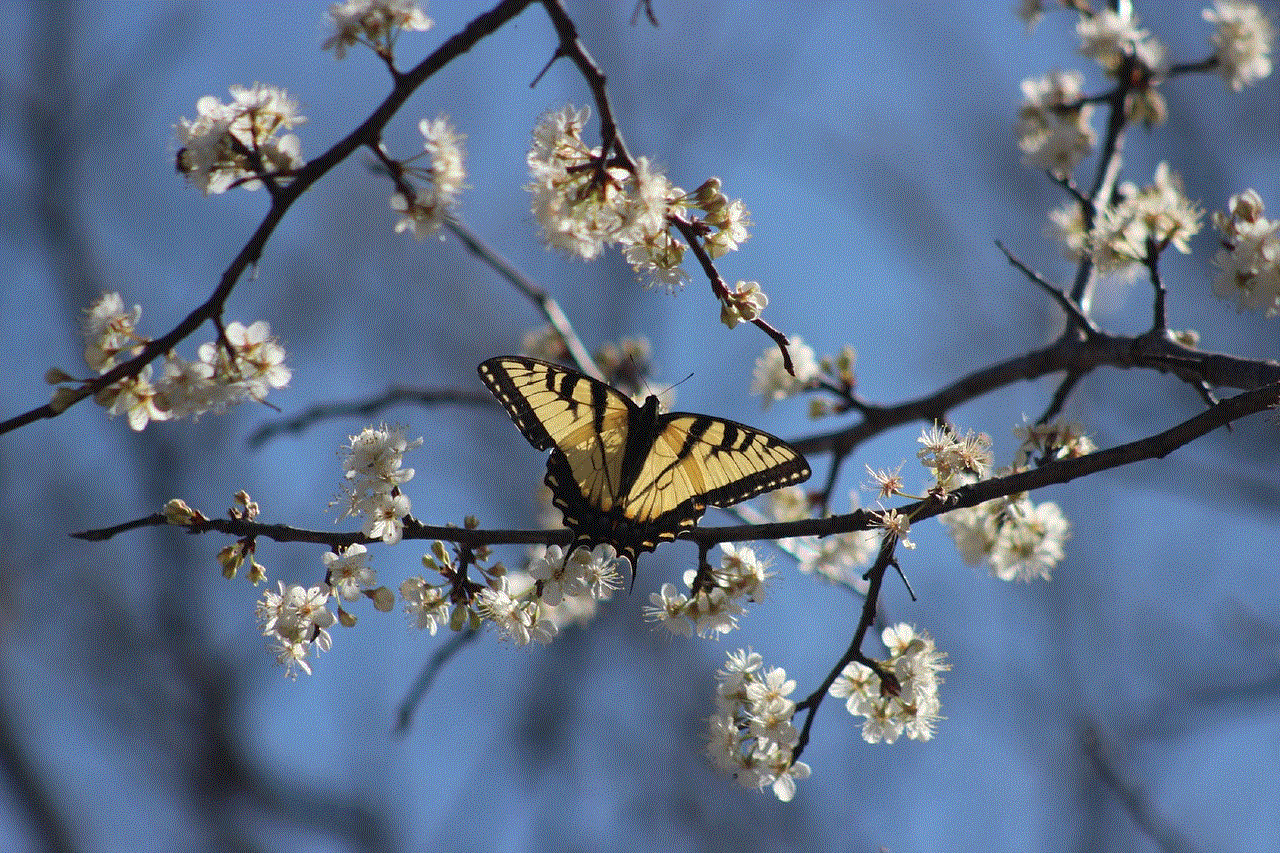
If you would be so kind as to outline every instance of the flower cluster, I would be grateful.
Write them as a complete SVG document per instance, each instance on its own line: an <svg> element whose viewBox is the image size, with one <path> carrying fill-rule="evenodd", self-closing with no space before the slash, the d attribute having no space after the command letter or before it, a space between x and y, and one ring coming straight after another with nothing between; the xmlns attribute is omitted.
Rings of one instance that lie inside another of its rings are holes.
<svg viewBox="0 0 1280 853"><path fill-rule="evenodd" d="M875 516L874 527L885 530L887 534L895 537L900 545L907 549L913 549L917 546L908 538L911 530L911 517L896 509L890 508L880 510Z"/></svg>
<svg viewBox="0 0 1280 853"><path fill-rule="evenodd" d="M556 623L548 617L536 597L527 593L531 590L519 591L513 588L507 577L503 575L492 579L489 586L479 592L475 600L476 611L480 618L492 622L502 638L511 640L516 646L525 646L534 641L544 645L551 643L558 631Z"/></svg>
<svg viewBox="0 0 1280 853"><path fill-rule="evenodd" d="M1086 228L1081 203L1074 199L1070 199L1048 213L1049 225L1045 231L1046 236L1060 243L1063 254L1070 261L1079 262L1089 253L1088 232Z"/></svg>
<svg viewBox="0 0 1280 853"><path fill-rule="evenodd" d="M973 565L985 561L1001 580L1049 579L1051 570L1064 558L1063 547L1071 528L1058 506L1052 503L1034 504L1025 493L990 500L976 506L953 510L940 517L966 562ZM990 476L992 463L989 436L969 432L961 439L951 427L936 425L921 434L918 456L924 466L933 470L937 484L929 492L940 495ZM1022 440L1015 467L996 472L1004 476L1030 464L1043 464L1051 460L1083 455L1095 449L1092 442L1077 425L1062 423L1027 425L1014 430Z"/></svg>
<svg viewBox="0 0 1280 853"><path fill-rule="evenodd" d="M1213 262L1219 271L1213 285L1214 294L1223 299L1236 302L1239 309L1263 311L1269 317L1280 313L1280 220L1265 219L1263 201L1256 191L1250 189L1231 197L1229 204L1229 216L1215 210L1213 217L1214 226L1222 235L1223 248L1216 253Z"/></svg>
<svg viewBox="0 0 1280 853"><path fill-rule="evenodd" d="M558 546L538 546L531 551L527 572L513 575L510 580L513 586L536 598L540 606L539 617L550 621L558 632L572 625L585 625L594 619L601 603L611 599L614 591L623 586L620 558L612 546L602 544L590 549L578 547L565 558L563 549ZM562 527L560 513L552 507L546 526L549 530Z"/></svg>
<svg viewBox="0 0 1280 853"><path fill-rule="evenodd" d="M418 127L424 139L425 154L431 159L428 168L406 170L406 174L418 176L425 182L425 187L411 187L406 180L404 190L391 195L390 206L402 216L395 226L396 233L409 229L417 239L422 239L429 234L437 233L465 186L464 156L461 143L466 138L454 129L444 115L432 121L422 120Z"/></svg>
<svg viewBox="0 0 1280 853"><path fill-rule="evenodd" d="M1095 61L1109 77L1125 77L1126 95L1123 111L1128 122L1141 121L1149 127L1163 123L1169 110L1158 85L1170 71L1167 47L1140 25L1130 3L1121 4L1119 9L1092 10L1089 4L1061 3L1079 13L1076 25L1080 54ZM1039 80L1028 79L1021 84L1026 99L1018 121L1018 140L1028 166L1047 169L1062 180L1091 150L1097 138L1089 124L1090 109L1082 92L1080 74L1073 72L1056 72ZM1181 69L1216 70L1232 89L1238 90L1271 74L1271 55L1275 34L1274 26L1254 0L1216 0L1201 15L1215 27L1209 39L1214 52L1208 61ZM1045 5L1039 0L1022 0L1018 12L1029 28L1042 16Z"/></svg>
<svg viewBox="0 0 1280 853"><path fill-rule="evenodd" d="M866 591L867 585L862 578L863 570L869 565L879 546L881 536L874 530L862 530L819 537L799 537L779 540L778 546L798 559L798 569L803 573L815 575L832 583L848 586L861 594ZM808 494L802 486L790 486L769 493L769 513L773 521L783 522L799 520L808 517L811 506ZM857 491L851 493L850 512L860 508Z"/></svg>
<svg viewBox="0 0 1280 853"><path fill-rule="evenodd" d="M785 803L795 796L796 781L809 777L810 767L793 759L793 751L798 742L799 733L791 721L796 709L795 703L787 698L796 686L781 667L765 667L761 655L740 649L728 654L727 663L717 674L716 712L709 720L708 756L719 769L732 775L742 786L761 789L771 785L775 796Z"/></svg>
<svg viewBox="0 0 1280 853"><path fill-rule="evenodd" d="M713 177L703 183L691 196L683 201L685 206L691 205L703 211L705 216L698 222L706 230L715 229L704 238L704 245L710 258L718 258L738 248L750 236L746 228L752 224L749 212L741 199L731 200L723 193L720 179Z"/></svg>
<svg viewBox="0 0 1280 853"><path fill-rule="evenodd" d="M403 518L410 512L411 502L399 487L414 477L414 468L402 468L404 452L421 446L422 438L408 442L403 427L389 428L385 424L377 429L366 427L358 436L349 436L349 443L344 449L347 455L343 462L344 476L348 482L344 487L346 508L342 516L364 516L363 533L392 545L399 542L403 532Z"/></svg>
<svg viewBox="0 0 1280 853"><path fill-rule="evenodd" d="M767 409L772 402L793 396L809 387L820 375L820 367L813 349L797 336L791 338L788 345L794 370L794 375L786 370L782 352L776 346L767 350L755 361L751 393L762 395L762 407Z"/></svg>
<svg viewBox="0 0 1280 853"><path fill-rule="evenodd" d="M576 549L566 557L561 547L552 545L531 560L529 571L509 575L501 562L488 567L483 565L489 549L480 548L470 554L466 565L483 576L484 584L467 580L463 567L451 559L443 543L437 541L423 558L424 567L441 575L445 582L433 585L420 576L407 579L399 586L406 612L415 617L417 626L433 633L446 625L452 630L479 630L487 620L494 625L500 636L519 646L550 643L562 627L591 619L600 600L607 600L620 585L616 552L610 545Z"/></svg>
<svg viewBox="0 0 1280 853"><path fill-rule="evenodd" d="M385 587L377 586L377 572L367 563L368 555L367 549L363 544L354 543L344 548L324 553L323 560L326 571L326 580L336 601L341 602L353 602L365 596L373 601L376 609L382 612L389 612L394 605L394 595ZM354 617L347 615L340 609L340 618L354 625Z"/></svg>
<svg viewBox="0 0 1280 853"><path fill-rule="evenodd" d="M758 282L739 281L733 290L726 291L722 299L721 322L732 330L740 322L750 322L758 319L769 301L767 296L762 290Z"/></svg>
<svg viewBox="0 0 1280 853"><path fill-rule="evenodd" d="M1270 56L1275 36L1274 26L1256 3L1248 0L1215 0L1212 8L1203 10L1203 19L1215 25L1215 31L1210 38L1216 69L1230 87L1237 91L1270 75L1272 68Z"/></svg>
<svg viewBox="0 0 1280 853"><path fill-rule="evenodd" d="M1108 9L1082 14L1075 29L1080 42L1079 52L1083 55L1094 60L1109 74L1116 75L1127 56L1132 56L1144 67L1150 71L1160 71L1165 61L1166 50L1163 45L1146 30L1141 28L1132 8L1128 6L1122 13Z"/></svg>
<svg viewBox="0 0 1280 853"><path fill-rule="evenodd" d="M787 486L768 493L769 515L775 521L783 522L800 520L809 517L810 503L806 490L801 486Z"/></svg>
<svg viewBox="0 0 1280 853"><path fill-rule="evenodd" d="M558 545L548 546L543 553L530 561L528 573L536 582L536 597L545 608L555 608L566 606L577 613L583 606L574 604L575 600L597 601L608 598L621 584L617 565L619 560L616 550L610 545L602 544L590 549L580 546L567 555Z"/></svg>
<svg viewBox="0 0 1280 853"><path fill-rule="evenodd" d="M482 625L482 618L473 606L474 594L483 589L482 585L468 581L461 565L455 560L443 541L435 540L422 558L423 567L429 572L440 575L443 580L439 583L430 583L422 576L409 577L400 584L400 592L406 613L414 617L417 628L428 630L432 636L444 625L454 632L465 630L478 631ZM469 564L487 579L502 576L506 571L500 562L487 567L483 563L489 558L489 551L485 546L469 551ZM467 529L474 529L479 523L468 515L466 522Z"/></svg>
<svg viewBox="0 0 1280 853"><path fill-rule="evenodd" d="M569 106L545 114L534 129L533 142L527 157L531 179L526 188L531 194L531 209L541 228L542 239L550 247L587 260L597 257L607 244L617 244L645 287L661 286L673 291L690 278L681 266L685 249L669 232L669 216L694 207L703 211L704 217L693 222L709 255L714 258L736 248L746 239L749 216L740 200L731 201L721 192L718 179L709 179L692 194L683 193L645 157L638 158L633 169L611 160L601 148L589 146L582 137L590 109Z"/></svg>
<svg viewBox="0 0 1280 853"><path fill-rule="evenodd" d="M1200 229L1201 210L1185 196L1179 177L1169 169L1167 162L1161 162L1157 168L1152 184L1140 189L1128 181L1118 188L1119 200L1100 208L1087 240L1090 254L1099 271L1123 276L1135 274L1140 264L1148 260L1151 245L1156 253L1171 245L1184 255L1191 251L1187 241Z"/></svg>
<svg viewBox="0 0 1280 853"><path fill-rule="evenodd" d="M346 0L329 6L328 15L336 30L322 45L323 50L333 50L336 59L344 59L347 48L356 44L364 44L382 56L389 57L396 37L400 31L426 31L434 24L412 0Z"/></svg>
<svg viewBox="0 0 1280 853"><path fill-rule="evenodd" d="M82 332L85 339L84 358L90 368L102 373L115 366L118 356L123 354L126 359L138 353L148 340L137 333L136 327L141 317L141 307L136 305L130 310L126 310L120 293L103 293L84 313Z"/></svg>
<svg viewBox="0 0 1280 853"><path fill-rule="evenodd" d="M264 401L270 389L286 387L292 374L284 363L285 353L264 320L247 326L235 321L226 325L224 340L200 345L196 361L185 360L172 351L166 355L162 375L153 382L151 365L146 366L135 376L125 377L100 391L94 399L114 416L125 415L132 429L140 432L149 422L189 417L195 419L207 412L220 412L244 400ZM122 361L139 355L149 340L135 330L141 314L140 305L126 311L119 293L105 293L86 310L83 325L85 362L102 375ZM54 382L69 382L72 378L57 370L50 375ZM55 399L75 393L70 388L58 388Z"/></svg>
<svg viewBox="0 0 1280 853"><path fill-rule="evenodd" d="M646 620L662 623L673 634L690 636L695 632L701 637L718 637L738 628L738 617L746 613L743 601L763 601L766 583L774 576L768 569L768 562L758 557L752 548L725 543L719 545L723 553L719 567L712 568L710 583L693 593L696 570L686 571L683 581L690 593L679 592L672 583L665 583L659 592L650 595L651 605L645 608Z"/></svg>
<svg viewBox="0 0 1280 853"><path fill-rule="evenodd" d="M255 585L266 579L266 568L255 560L256 538L252 535L243 537L221 549L217 556L223 577L228 580L234 579L246 562L250 562L246 578ZM253 522L259 516L259 506L243 489L234 495L234 505L227 510L231 519ZM206 520L200 511L193 510L180 501L171 501L166 505L165 516L169 524L188 524Z"/></svg>
<svg viewBox="0 0 1280 853"><path fill-rule="evenodd" d="M469 614L465 608L451 608L449 597L449 584L430 584L422 576L413 576L402 581L399 589L405 612L414 617L416 628L428 631L433 637L442 626L448 626L453 630L460 630L469 623Z"/></svg>
<svg viewBox="0 0 1280 853"><path fill-rule="evenodd" d="M255 607L263 635L272 638L278 662L285 665L287 676L296 677L295 666L310 675L312 671L308 658L313 647L319 651L329 651L333 642L328 630L336 620L334 613L326 606L330 593L330 586L319 585L308 588L297 584L288 586L278 581L278 592L266 591Z"/></svg>
<svg viewBox="0 0 1280 853"><path fill-rule="evenodd" d="M1042 579L1048 581L1052 570L1064 557L1064 545L1070 534L1070 525L1057 505L1051 502L1036 504L1025 493L989 500L977 506L953 510L939 517L951 535L963 559L972 566L985 561L994 575L1005 581Z"/></svg>
<svg viewBox="0 0 1280 853"><path fill-rule="evenodd" d="M1077 458L1093 452L1097 449L1091 438L1085 434L1081 425L1062 421L1047 423L1026 424L1014 429L1015 434L1022 442L1015 456L1015 465L1020 467L1031 464L1040 465L1058 459Z"/></svg>
<svg viewBox="0 0 1280 853"><path fill-rule="evenodd" d="M861 578L863 571L871 562L879 546L879 534L874 530L863 530L827 536L817 540L809 547L798 549L798 569L805 574L814 574L831 582L845 585L864 592L867 584Z"/></svg>
<svg viewBox="0 0 1280 853"><path fill-rule="evenodd" d="M176 127L180 147L176 162L178 170L207 195L222 193L233 186L255 189L261 185L260 178L286 176L302 166L299 138L292 134L277 135L280 130L289 129L306 121L297 114L298 104L283 89L257 82L251 87L231 86L232 103L224 104L214 96L206 96L197 101L197 119L182 118Z"/></svg>
<svg viewBox="0 0 1280 853"><path fill-rule="evenodd" d="M936 423L930 428L923 431L917 440L921 447L916 453L921 464L932 472L935 482L930 490L933 494L944 495L955 488L975 482L989 474L992 464L991 441L988 435L969 431L961 437L951 425Z"/></svg>
<svg viewBox="0 0 1280 853"><path fill-rule="evenodd" d="M672 200L683 194L642 158L635 174L620 166L606 164L601 148L588 146L581 138L591 111L570 106L545 114L535 128L527 158L531 179L526 188L531 194L533 212L542 229L542 237L549 246L587 260L598 256L606 243L619 242L626 248L644 244L657 264L657 258L675 253L674 268L682 257L682 251L667 234L666 216Z"/></svg>
<svg viewBox="0 0 1280 853"><path fill-rule="evenodd" d="M1056 71L1042 78L1022 80L1024 103L1020 110L1016 131L1018 144L1024 155L1023 162L1030 167L1047 170L1059 178L1067 177L1078 163L1092 152L1098 136L1091 126L1093 106L1082 101L1083 76L1076 72Z"/></svg>
<svg viewBox="0 0 1280 853"><path fill-rule="evenodd" d="M905 734L909 739L925 741L932 738L936 722L940 719L939 685L943 682L938 674L951 668L944 662L945 654L939 651L927 633L903 622L883 630L882 639L890 654L889 659L879 663L897 679L897 689L889 692L880 676L864 664L856 662L847 665L829 689L831 697L846 699L846 707L850 714L866 718L861 733L868 743L892 743Z"/></svg>

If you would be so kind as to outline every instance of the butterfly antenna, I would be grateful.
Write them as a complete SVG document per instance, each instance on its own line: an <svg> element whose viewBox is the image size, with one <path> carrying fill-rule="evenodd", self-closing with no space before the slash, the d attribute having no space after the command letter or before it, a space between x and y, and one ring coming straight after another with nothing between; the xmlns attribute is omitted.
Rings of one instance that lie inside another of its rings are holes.
<svg viewBox="0 0 1280 853"><path fill-rule="evenodd" d="M670 384L659 394L653 396L657 396L660 398L667 393L692 378L694 374L691 372L683 379L678 382ZM648 393L652 394L651 389Z"/></svg>

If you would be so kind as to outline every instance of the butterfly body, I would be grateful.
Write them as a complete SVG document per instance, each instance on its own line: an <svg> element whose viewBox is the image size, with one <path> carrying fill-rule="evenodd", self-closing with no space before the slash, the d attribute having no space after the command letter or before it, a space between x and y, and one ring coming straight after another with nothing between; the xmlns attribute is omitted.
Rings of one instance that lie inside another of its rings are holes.
<svg viewBox="0 0 1280 853"><path fill-rule="evenodd" d="M639 553L653 551L660 542L674 540L695 526L709 504L723 507L808 478L811 470L801 455L779 438L732 421L691 413L660 413L657 397L649 396L642 406L610 386L562 366L530 358L503 355L483 362L478 368L481 377L533 447L551 451L545 481L574 538L572 546L610 544L634 566Z"/></svg>

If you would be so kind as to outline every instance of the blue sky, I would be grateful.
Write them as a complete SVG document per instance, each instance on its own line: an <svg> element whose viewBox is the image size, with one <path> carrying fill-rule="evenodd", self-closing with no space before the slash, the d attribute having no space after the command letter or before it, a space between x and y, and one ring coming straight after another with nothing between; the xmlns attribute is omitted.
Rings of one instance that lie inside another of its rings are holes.
<svg viewBox="0 0 1280 853"><path fill-rule="evenodd" d="M695 549L676 542L643 562L633 596L619 595L590 629L568 632L549 648L515 649L486 634L446 666L403 739L390 735L397 705L442 639L369 609L298 682L283 679L254 628L250 585L221 580L214 557L226 541L148 530L89 545L65 534L143 516L176 495L216 515L245 487L267 520L345 530L327 507L342 479L336 448L365 421L329 421L251 451L246 436L281 415L260 406L134 433L87 404L0 440L7 541L0 684L14 740L41 760L47 786L84 850L177 849L223 845L232 825L254 846L316 850L832 849L1155 850L1090 757L1101 758L1190 849L1280 848L1276 578L1278 481L1274 418L1255 418L1154 461L1048 490L1073 522L1074 537L1052 583L1011 586L963 564L936 525L922 525L903 561L919 600L890 584L882 604L889 616L927 629L951 658L936 741L869 746L837 702L823 705L806 758L814 773L788 806L719 778L699 755L716 669L728 649L750 645L811 690L847 644L860 602L802 575L780 554L773 593L727 641L691 641L659 635L640 615L649 593L688 568ZM1095 92L1103 83L1075 53L1070 19L1052 14L1030 35L1003 4L838 4L654 4L662 27L629 26L630 4L569 4L585 43L604 69L626 141L688 189L714 174L752 210L753 239L719 265L728 280L759 280L771 297L767 318L825 354L853 344L865 398L895 403L1053 339L1060 318L993 247L998 238L1055 282L1073 272L1042 233L1060 191L1021 165L1012 132L1024 77L1077 66ZM0 192L7 196L0 315L14 320L1 348L4 418L44 403L48 367L81 370L75 313L105 287L144 307L142 329L159 336L201 301L266 211L262 192L203 198L173 173L173 125L203 96L259 80L283 86L303 102L303 156L314 156L357 124L388 91L385 70L358 50L341 63L322 53L323 4L135 4L83 9L51 4L11 9L17 45L0 59ZM537 312L451 240L416 243L393 233L387 186L356 156L297 204L228 306L228 319L267 319L288 348L295 381L270 399L287 416L312 404L371 396L394 384L478 390L477 362L516 349ZM843 424L809 422L801 400L762 409L749 394L750 366L769 341L752 328L724 329L708 287L696 280L677 296L641 292L617 257L576 263L541 248L523 190L528 133L543 110L589 99L581 79L562 61L530 88L553 48L547 16L535 7L421 88L387 132L394 153L413 153L419 119L446 112L467 138L466 222L558 300L590 346L634 334L653 342L657 382L682 380L679 407L733 418L794 438ZM1124 177L1140 184L1167 158L1206 211L1250 185L1280 211L1280 90L1274 78L1236 95L1210 76L1168 83L1169 124L1128 136ZM424 438L408 490L420 520L529 528L543 464L499 410L404 407L384 415ZM1162 430L1200 410L1195 393L1166 376L1104 370L1085 379L1067 409L1106 447ZM1280 356L1276 321L1238 314L1209 293L1214 235L1206 223L1190 254L1166 261L1172 326L1199 328L1204 348L1270 359ZM226 674L225 732L280 801L218 800L195 780L209 744L190 742L210 672ZM1015 385L951 413L960 425L991 433L1001 463L1013 452L1012 426L1044 409L1054 383ZM1208 52L1199 3L1136 4L1143 21L1184 61ZM914 459L917 424L864 445L841 475L837 495L858 489L864 470ZM436 28L400 39L401 65L414 63L486 7L460 3L429 8ZM261 543L259 556L274 578L315 582L323 575L319 549ZM1098 318L1114 331L1138 332L1149 320L1147 289L1107 292ZM37 850L26 812L12 789L0 798L0 849ZM385 584L419 571L422 543L370 548ZM29 103L65 104L45 146L32 146ZM367 807L330 833L328 797ZM48 233L47 210L67 212L76 241ZM68 39L36 62L41 21ZM47 150L71 151L52 175L37 168ZM810 459L822 479L831 460Z"/></svg>

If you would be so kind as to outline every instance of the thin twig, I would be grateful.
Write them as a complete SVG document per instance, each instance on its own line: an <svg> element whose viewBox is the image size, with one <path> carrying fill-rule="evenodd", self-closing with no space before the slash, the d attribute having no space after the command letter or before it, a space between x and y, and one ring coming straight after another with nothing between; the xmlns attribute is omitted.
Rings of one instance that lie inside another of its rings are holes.
<svg viewBox="0 0 1280 853"><path fill-rule="evenodd" d="M1067 313L1069 322L1089 335L1096 335L1099 331L1097 326L1066 293L1053 286L1039 273L1032 269L1012 253L1001 241L997 240L996 245L1005 255L1008 261L1031 281L1043 290Z"/></svg>
<svg viewBox="0 0 1280 853"><path fill-rule="evenodd" d="M444 224L463 244L468 250L481 259L513 285L527 298L536 305L547 321L562 339L572 359L580 371L600 381L605 381L599 368L557 302L542 288L522 273L518 269L459 220L449 217Z"/></svg>
<svg viewBox="0 0 1280 853"><path fill-rule="evenodd" d="M418 706L443 668L451 660L464 648L481 635L478 630L465 630L453 634L444 644L434 652L399 705L396 717L395 734L402 735L408 731L414 714Z"/></svg>
<svg viewBox="0 0 1280 853"><path fill-rule="evenodd" d="M962 404L1019 381L1029 381L1060 372L1083 376L1101 367L1149 369L1172 374L1187 382L1206 382L1217 388L1255 389L1280 381L1280 362L1205 352L1185 347L1165 336L1122 336L1099 332L1096 336L1082 340L1074 334L1065 334L1048 346L979 369L928 395L894 404L864 404L862 421L839 430L788 442L805 454L828 452L844 457L864 442L891 429L917 421L930 423Z"/></svg>
<svg viewBox="0 0 1280 853"><path fill-rule="evenodd" d="M251 434L248 440L249 447L256 448L279 435L287 433L301 433L319 421L345 417L368 417L400 403L414 403L424 406L432 406L441 404L489 407L495 402L492 396L480 391L471 392L455 389L427 389L398 387L391 388L377 396L361 400L320 404L314 405L291 417L264 424Z"/></svg>

